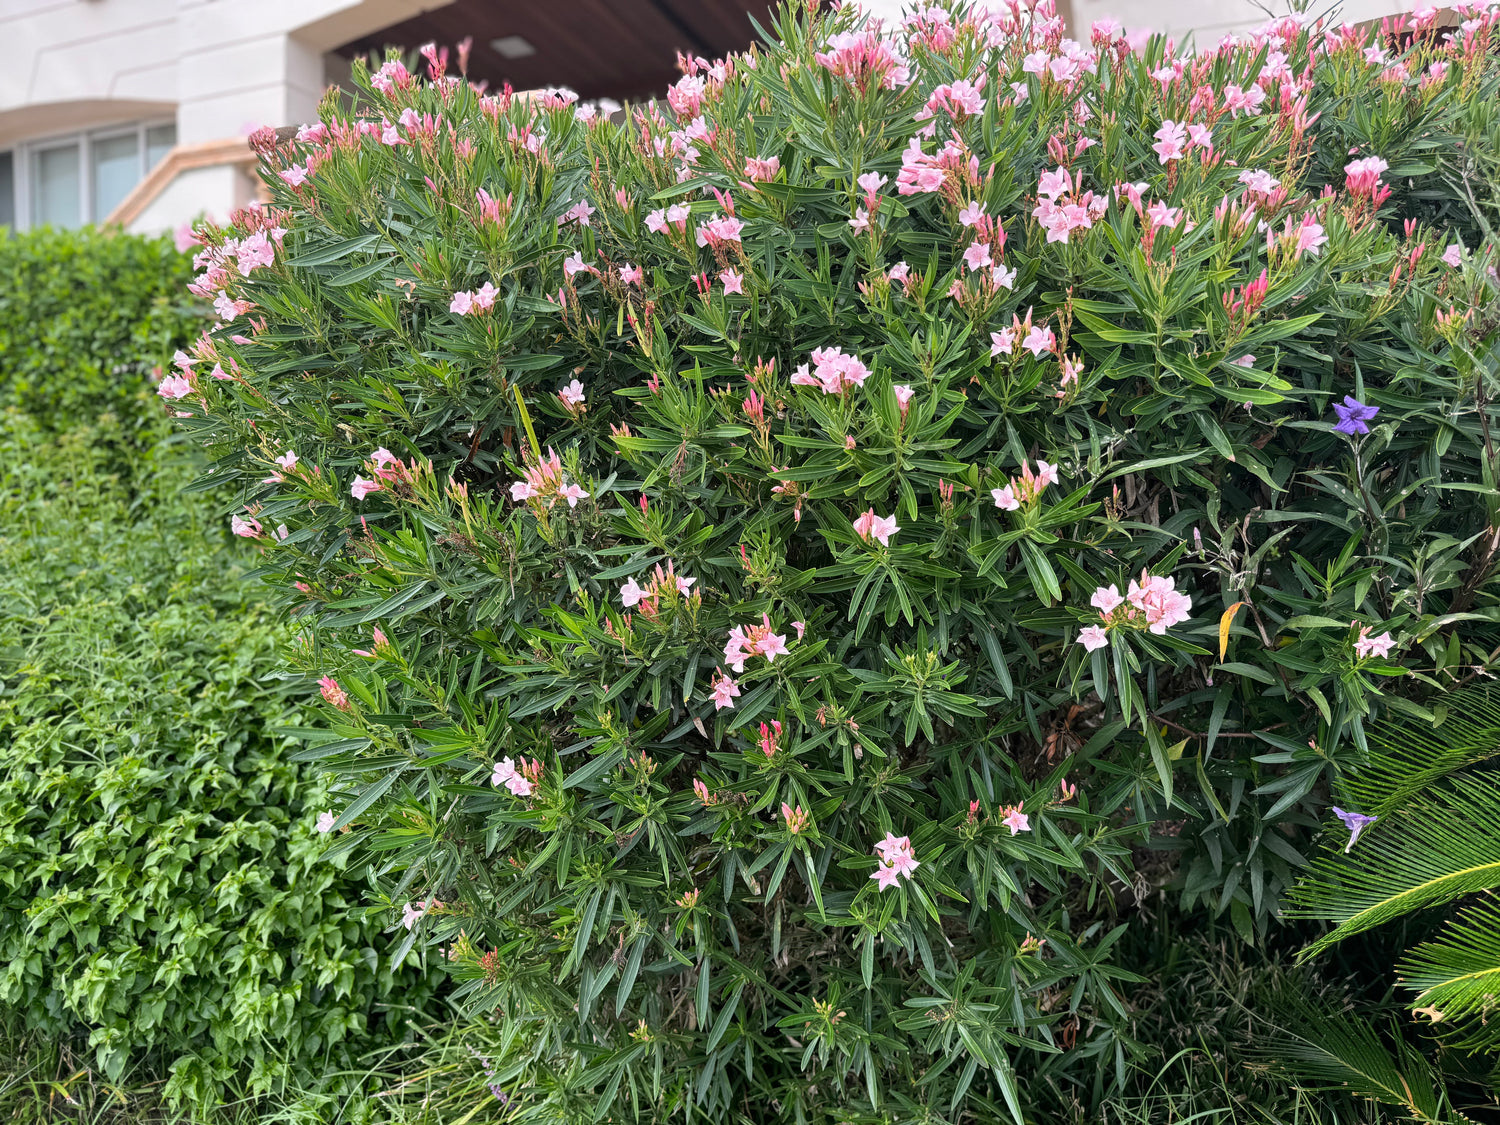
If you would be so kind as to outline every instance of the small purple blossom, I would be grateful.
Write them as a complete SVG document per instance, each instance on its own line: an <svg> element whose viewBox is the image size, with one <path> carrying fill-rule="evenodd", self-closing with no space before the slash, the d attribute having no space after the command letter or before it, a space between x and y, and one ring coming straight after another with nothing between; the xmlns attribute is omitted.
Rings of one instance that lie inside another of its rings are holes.
<svg viewBox="0 0 1500 1125"><path fill-rule="evenodd" d="M1345 396L1343 403L1334 403L1332 407L1340 420L1333 426L1335 431L1351 436L1369 433L1368 422L1374 419L1381 408L1364 404L1352 396Z"/></svg>
<svg viewBox="0 0 1500 1125"><path fill-rule="evenodd" d="M1350 851L1364 829L1376 821L1378 817L1351 812L1347 812L1337 807L1333 807L1333 811L1350 831L1351 835L1345 849L1345 854Z"/></svg>

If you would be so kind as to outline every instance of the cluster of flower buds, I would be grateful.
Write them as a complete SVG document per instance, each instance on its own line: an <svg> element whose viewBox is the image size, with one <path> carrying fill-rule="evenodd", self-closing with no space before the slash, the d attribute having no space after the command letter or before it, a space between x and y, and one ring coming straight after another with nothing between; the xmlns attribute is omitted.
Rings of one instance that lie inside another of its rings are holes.
<svg viewBox="0 0 1500 1125"><path fill-rule="evenodd" d="M570 508L576 507L578 500L590 495L575 483L565 483L560 458L550 447L547 456L534 464L529 460L523 466L523 479L512 483L510 491L513 500L519 502L526 501L535 502L549 509L559 499L566 500Z"/></svg>
<svg viewBox="0 0 1500 1125"><path fill-rule="evenodd" d="M1007 485L990 490L996 507L1008 511L1018 510L1024 505L1030 505L1037 501L1047 485L1057 483L1059 479L1056 465L1039 460L1036 473L1032 472L1028 462L1023 460L1020 476L1008 479Z"/></svg>

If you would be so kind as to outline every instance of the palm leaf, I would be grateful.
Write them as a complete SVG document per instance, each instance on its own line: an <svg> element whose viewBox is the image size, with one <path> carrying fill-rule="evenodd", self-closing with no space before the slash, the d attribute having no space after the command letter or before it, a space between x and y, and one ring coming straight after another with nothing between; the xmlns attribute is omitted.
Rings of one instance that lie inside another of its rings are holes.
<svg viewBox="0 0 1500 1125"><path fill-rule="evenodd" d="M1290 894L1294 906L1287 916L1333 921L1336 927L1303 950L1299 957L1306 958L1345 938L1416 910L1500 885L1500 788L1484 778L1459 778L1444 789L1413 800L1366 831L1351 855L1329 851L1314 861L1311 872Z"/></svg>
<svg viewBox="0 0 1500 1125"><path fill-rule="evenodd" d="M1369 737L1369 757L1364 765L1343 779L1346 787L1364 810L1383 816L1448 775L1500 754L1500 689L1485 686L1466 689L1446 698L1447 718L1438 728L1407 717L1383 724Z"/></svg>
<svg viewBox="0 0 1500 1125"><path fill-rule="evenodd" d="M1489 1019L1500 1006L1500 903L1491 900L1461 911L1434 941L1422 943L1410 951L1397 970L1404 985L1417 993L1411 1007L1428 1009L1434 1023L1455 1024L1473 1021L1463 1044L1471 1050L1492 1050L1500 1046L1500 1020Z"/></svg>
<svg viewBox="0 0 1500 1125"><path fill-rule="evenodd" d="M1287 1003L1284 1015L1292 1018L1297 1030L1279 1026L1271 1039L1270 1056L1276 1065L1301 1079L1401 1108L1424 1123L1445 1121L1432 1066L1418 1053L1398 1041L1394 1055L1376 1033L1369 1020L1336 1013L1301 999Z"/></svg>

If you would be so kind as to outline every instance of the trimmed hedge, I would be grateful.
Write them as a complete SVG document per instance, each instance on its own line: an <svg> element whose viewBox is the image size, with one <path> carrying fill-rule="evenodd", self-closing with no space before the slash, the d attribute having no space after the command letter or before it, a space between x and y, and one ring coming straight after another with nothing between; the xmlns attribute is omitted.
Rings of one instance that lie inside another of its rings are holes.
<svg viewBox="0 0 1500 1125"><path fill-rule="evenodd" d="M0 240L0 407L15 406L32 414L45 429L60 431L109 411L133 422L120 436L130 436L143 426L156 433L161 412L152 395L151 370L202 329L201 313L184 289L191 276L191 259L176 251L169 237L150 239L91 229L63 231L44 229Z"/></svg>

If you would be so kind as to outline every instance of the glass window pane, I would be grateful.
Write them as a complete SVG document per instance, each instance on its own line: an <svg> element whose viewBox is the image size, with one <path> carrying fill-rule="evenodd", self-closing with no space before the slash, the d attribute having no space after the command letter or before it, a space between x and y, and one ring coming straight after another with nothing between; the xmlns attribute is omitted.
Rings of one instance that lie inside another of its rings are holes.
<svg viewBox="0 0 1500 1125"><path fill-rule="evenodd" d="M77 143L36 151L32 158L32 226L49 225L60 227L75 227L81 224L81 193L79 149Z"/></svg>
<svg viewBox="0 0 1500 1125"><path fill-rule="evenodd" d="M94 221L103 222L141 178L140 160L137 133L94 140L90 146L93 169L93 191Z"/></svg>
<svg viewBox="0 0 1500 1125"><path fill-rule="evenodd" d="M11 227L15 226L15 202L14 161L13 154L7 151L0 154L0 226Z"/></svg>
<svg viewBox="0 0 1500 1125"><path fill-rule="evenodd" d="M166 124L149 128L146 132L147 155L146 166L148 170L156 166L176 144L176 124Z"/></svg>

